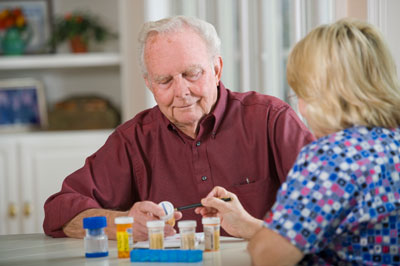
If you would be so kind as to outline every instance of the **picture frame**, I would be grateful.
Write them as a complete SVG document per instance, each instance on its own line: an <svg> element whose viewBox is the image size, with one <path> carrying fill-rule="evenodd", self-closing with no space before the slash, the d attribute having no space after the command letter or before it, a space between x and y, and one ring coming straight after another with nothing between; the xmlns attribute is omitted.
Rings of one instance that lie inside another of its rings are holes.
<svg viewBox="0 0 400 266"><path fill-rule="evenodd" d="M8 79L0 80L0 131L3 132L27 131L34 130L43 129L47 127L47 111L43 83L38 80L27 78L20 78L18 79Z"/></svg>
<svg viewBox="0 0 400 266"><path fill-rule="evenodd" d="M33 54L54 53L54 48L48 43L51 37L52 31L52 17L53 13L52 6L52 0L0 0L0 12L5 9L14 9L20 7L28 22L30 33L30 38L26 45L24 54ZM0 54L2 52L0 46Z"/></svg>

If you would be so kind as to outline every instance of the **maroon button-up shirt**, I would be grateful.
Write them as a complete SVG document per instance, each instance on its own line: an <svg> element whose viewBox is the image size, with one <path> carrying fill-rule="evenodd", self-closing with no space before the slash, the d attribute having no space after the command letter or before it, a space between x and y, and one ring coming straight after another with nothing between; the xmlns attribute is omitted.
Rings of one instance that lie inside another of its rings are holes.
<svg viewBox="0 0 400 266"><path fill-rule="evenodd" d="M275 202L276 193L295 160L300 149L314 139L289 105L279 99L253 92L239 93L229 91L220 83L218 101L213 111L201 121L197 138L193 139L183 134L162 114L157 106L142 112L116 129L101 148L87 159L84 166L67 177L63 183L61 191L51 196L45 203L45 218L43 227L46 234L56 237L65 236L61 228L77 214L89 208L101 208L117 210L129 210L136 201L148 200L158 203L165 200L169 201L176 207L198 202L209 193L214 186L219 185L235 193L247 211L256 218L262 218ZM202 232L201 217L192 210L183 210L183 219L197 220L198 230Z"/></svg>

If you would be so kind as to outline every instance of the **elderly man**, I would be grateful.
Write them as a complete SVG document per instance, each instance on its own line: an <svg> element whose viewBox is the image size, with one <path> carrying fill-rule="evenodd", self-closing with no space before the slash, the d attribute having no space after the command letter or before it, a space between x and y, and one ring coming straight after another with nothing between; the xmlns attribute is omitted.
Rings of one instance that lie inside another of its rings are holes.
<svg viewBox="0 0 400 266"><path fill-rule="evenodd" d="M252 92L237 93L227 90L220 80L223 63L220 54L220 41L213 26L205 21L193 18L179 16L145 24L140 35L142 71L145 81L155 98L157 106L142 112L116 129L101 148L87 159L83 167L66 178L60 192L52 196L46 201L44 227L46 234L56 237L83 237L82 221L83 217L105 215L108 220L107 232L110 238L115 238L114 217L130 215L134 217L133 236L135 240L147 239L146 222L165 215L163 209L156 204L165 200L172 202L176 207L199 202L216 185L226 187L237 194L245 209L259 219L271 208L277 191L287 174L302 147L314 138L288 105L276 98ZM198 220L198 231L201 231L200 215L196 215L193 210L175 213L175 219L183 218ZM165 235L172 235L176 231L169 225L165 225Z"/></svg>

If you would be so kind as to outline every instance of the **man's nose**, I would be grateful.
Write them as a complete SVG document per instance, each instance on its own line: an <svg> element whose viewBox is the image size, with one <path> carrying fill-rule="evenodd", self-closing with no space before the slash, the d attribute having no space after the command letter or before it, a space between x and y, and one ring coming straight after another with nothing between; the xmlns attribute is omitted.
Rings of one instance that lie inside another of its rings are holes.
<svg viewBox="0 0 400 266"><path fill-rule="evenodd" d="M174 85L174 91L175 97L184 97L190 94L189 85L189 83L181 76L183 75L179 75L174 78L173 87Z"/></svg>

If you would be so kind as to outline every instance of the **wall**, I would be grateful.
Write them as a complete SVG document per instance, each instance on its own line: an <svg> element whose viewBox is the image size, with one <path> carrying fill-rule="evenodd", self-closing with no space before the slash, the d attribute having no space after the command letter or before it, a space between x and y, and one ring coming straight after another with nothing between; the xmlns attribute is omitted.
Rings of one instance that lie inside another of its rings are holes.
<svg viewBox="0 0 400 266"><path fill-rule="evenodd" d="M347 2L347 8L349 16L363 20L366 20L367 18L367 0L352 0Z"/></svg>
<svg viewBox="0 0 400 266"><path fill-rule="evenodd" d="M400 44L400 18L399 14L400 8L400 1L396 0L388 0L387 3L386 10L384 10L382 15L387 21L386 25L386 29L384 29L384 35L387 41L396 62L398 75L400 78L400 48L399 50Z"/></svg>

